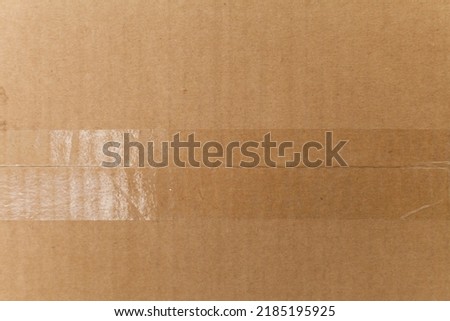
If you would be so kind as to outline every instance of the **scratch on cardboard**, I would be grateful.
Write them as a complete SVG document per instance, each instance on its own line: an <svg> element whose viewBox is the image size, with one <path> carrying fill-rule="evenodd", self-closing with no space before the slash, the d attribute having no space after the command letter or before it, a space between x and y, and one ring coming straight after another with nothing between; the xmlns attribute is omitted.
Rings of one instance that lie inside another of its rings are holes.
<svg viewBox="0 0 450 321"><path fill-rule="evenodd" d="M439 204L443 202L442 198L441 200L438 201L434 203L430 204L424 205L401 216L401 219L406 219L412 215L413 215L423 210Z"/></svg>

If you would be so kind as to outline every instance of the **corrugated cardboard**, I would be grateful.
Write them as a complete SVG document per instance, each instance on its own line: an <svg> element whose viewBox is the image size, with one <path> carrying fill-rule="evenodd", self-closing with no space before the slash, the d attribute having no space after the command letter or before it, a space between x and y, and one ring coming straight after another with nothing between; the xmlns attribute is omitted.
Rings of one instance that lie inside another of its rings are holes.
<svg viewBox="0 0 450 321"><path fill-rule="evenodd" d="M107 1L3 1L0 10L0 147L4 152L0 154L0 299L34 300L450 300L450 169L450 3L446 1ZM279 140L303 141L323 137L324 131L332 131L340 139L349 140L344 153L350 167L292 168L145 168L101 168L101 144L128 131L140 139L161 141L174 133L195 133L203 140L256 140L269 131Z"/></svg>

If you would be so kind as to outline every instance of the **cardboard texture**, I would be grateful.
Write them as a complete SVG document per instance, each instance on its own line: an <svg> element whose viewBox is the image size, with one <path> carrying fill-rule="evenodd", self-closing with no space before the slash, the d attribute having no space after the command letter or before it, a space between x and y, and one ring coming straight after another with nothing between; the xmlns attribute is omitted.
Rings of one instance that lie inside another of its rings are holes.
<svg viewBox="0 0 450 321"><path fill-rule="evenodd" d="M206 1L42 1L2 0L0 10L0 250L0 299L7 300L450 300L450 3L446 1ZM161 142L174 133L195 133L200 140L258 140L269 131L278 140L303 141L323 138L324 131L333 131L336 138L350 140L343 152L349 167L291 168L215 168L137 168L135 158L131 168L102 168L102 144L127 132L139 140Z"/></svg>

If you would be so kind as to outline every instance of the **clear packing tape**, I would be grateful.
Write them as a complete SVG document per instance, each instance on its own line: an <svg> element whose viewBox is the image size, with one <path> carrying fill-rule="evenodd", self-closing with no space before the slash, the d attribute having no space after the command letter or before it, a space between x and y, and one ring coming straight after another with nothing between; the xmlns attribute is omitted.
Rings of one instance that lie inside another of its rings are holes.
<svg viewBox="0 0 450 321"><path fill-rule="evenodd" d="M138 153L131 153L131 167L104 168L100 165L105 159L102 147L108 141L122 142L124 133L130 133L134 140L144 143L152 140L158 146L179 131L162 129L145 130L9 130L0 132L0 142L3 152L0 157L0 220L169 220L191 218L226 218L263 219L278 218L295 219L299 218L356 219L363 218L406 219L450 219L449 188L450 130L335 130L336 137L350 140L345 154L350 166L346 168L269 168L262 166L250 169L238 168L177 168L172 164L165 168L138 168ZM196 131L181 131L182 137L195 132L199 141L216 140L225 143L232 140L258 140L270 130L200 130ZM298 143L306 140L321 139L325 130L272 130L276 141L289 140Z"/></svg>

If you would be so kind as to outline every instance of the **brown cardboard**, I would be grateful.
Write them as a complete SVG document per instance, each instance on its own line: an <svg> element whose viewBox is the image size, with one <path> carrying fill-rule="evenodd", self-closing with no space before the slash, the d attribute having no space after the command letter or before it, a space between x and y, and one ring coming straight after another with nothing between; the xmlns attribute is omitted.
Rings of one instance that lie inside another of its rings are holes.
<svg viewBox="0 0 450 321"><path fill-rule="evenodd" d="M0 299L34 300L449 300L450 133L449 76L450 5L445 1L122 1L4 1L0 9L0 144L0 250ZM160 141L177 132L196 133L201 140L256 140L269 131L279 140L291 140L298 144L310 139L319 139L330 129L338 138L350 140L344 151L350 167L306 168L175 168L101 168L101 143L131 131L138 139Z"/></svg>

